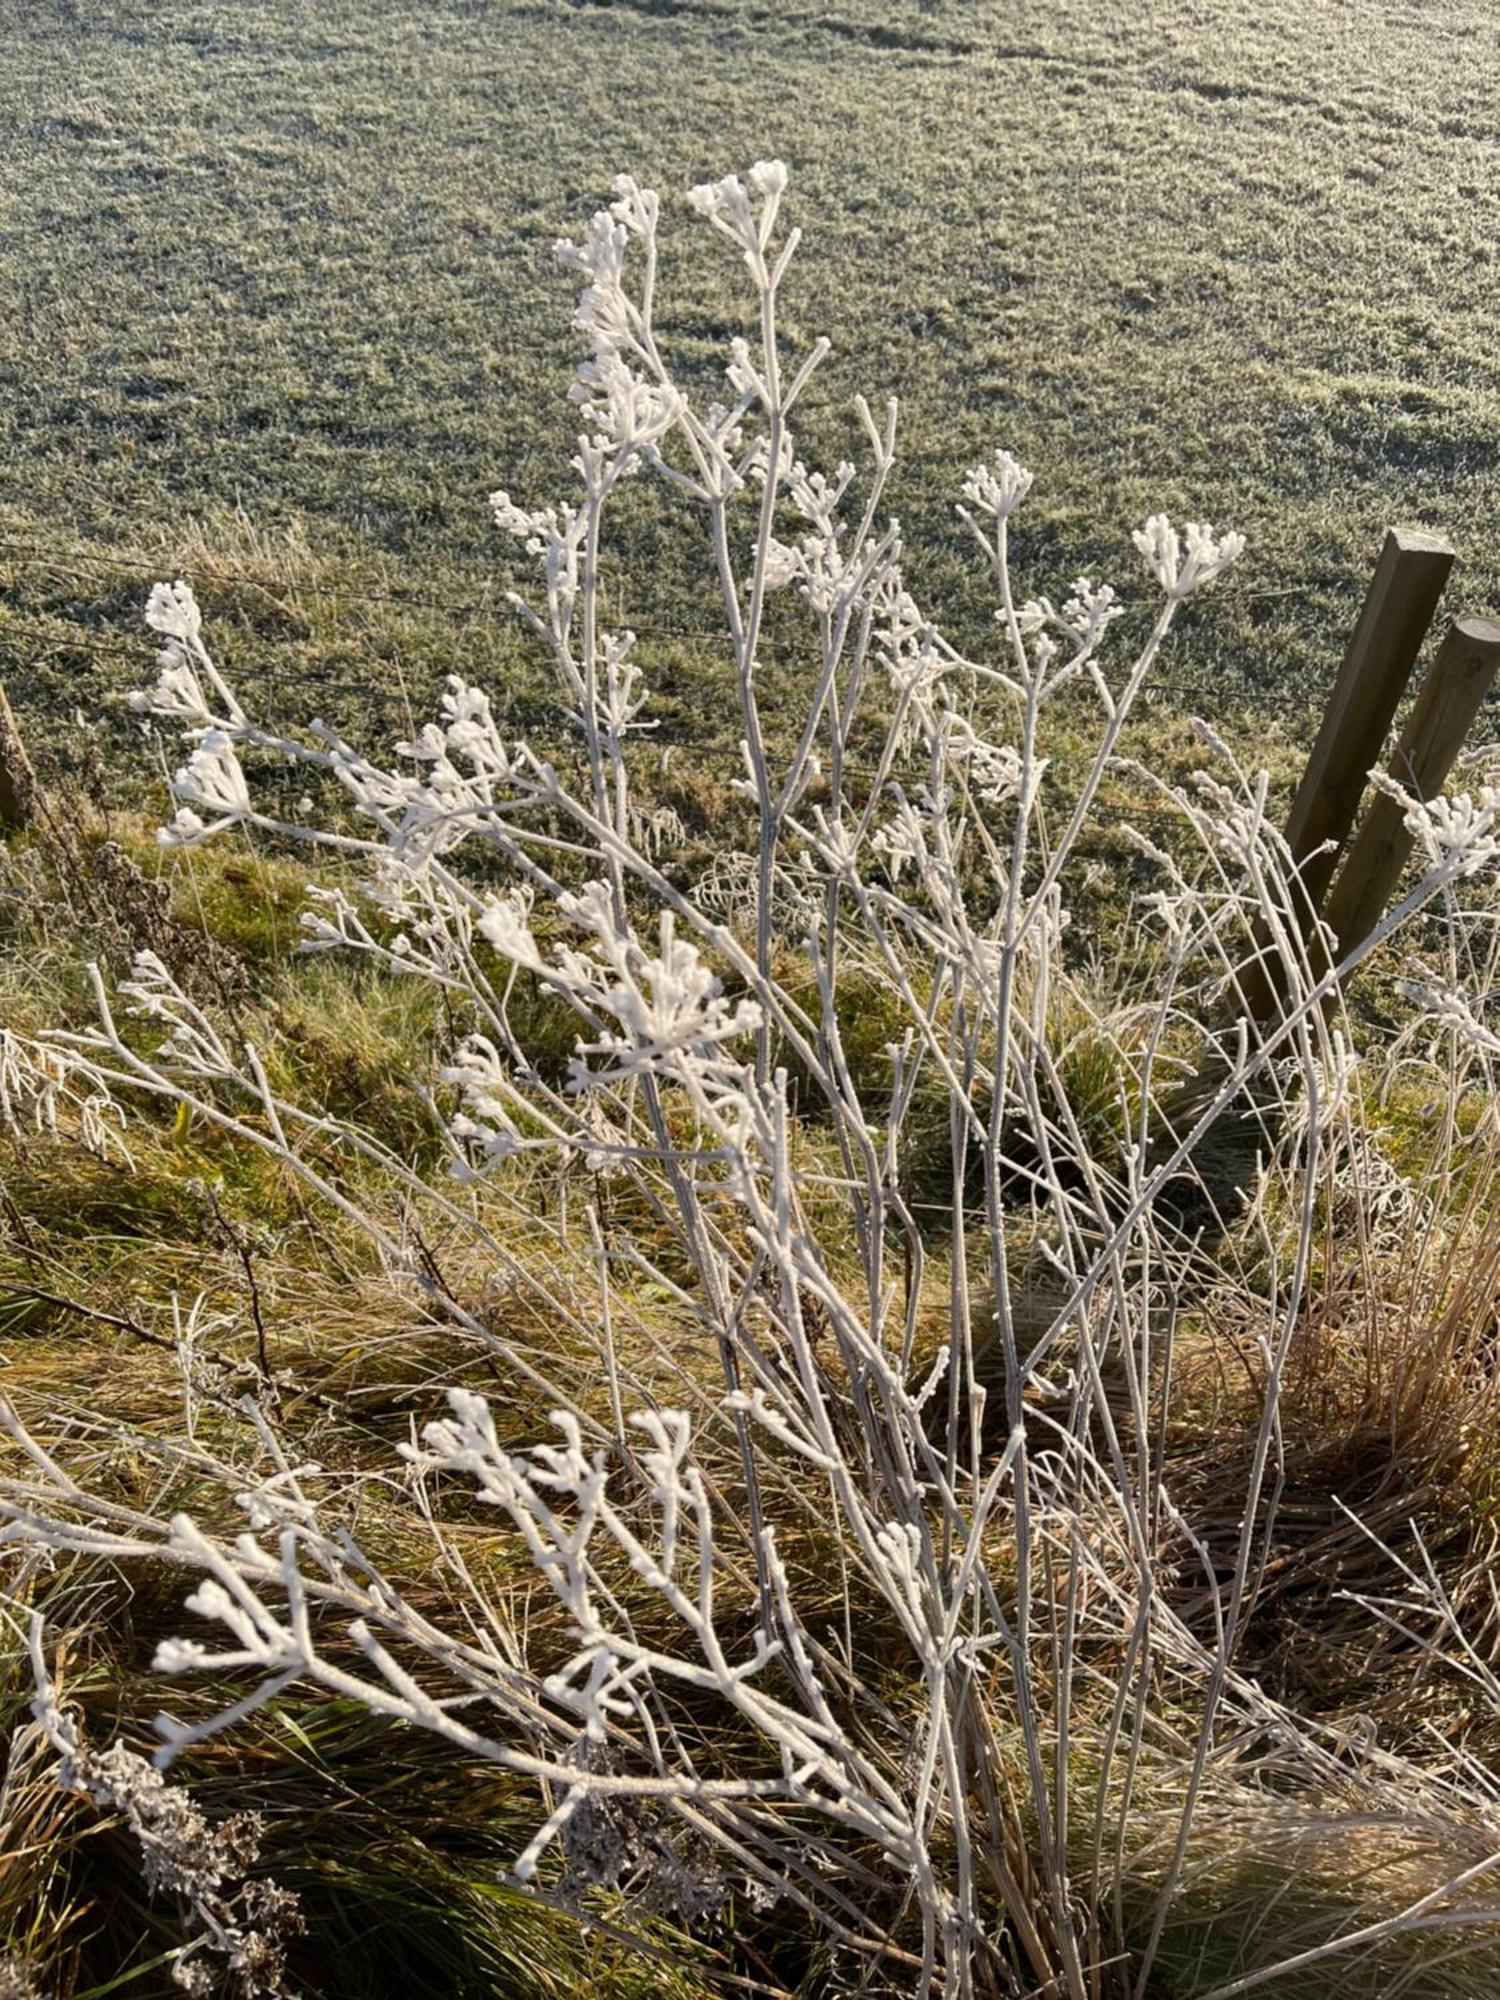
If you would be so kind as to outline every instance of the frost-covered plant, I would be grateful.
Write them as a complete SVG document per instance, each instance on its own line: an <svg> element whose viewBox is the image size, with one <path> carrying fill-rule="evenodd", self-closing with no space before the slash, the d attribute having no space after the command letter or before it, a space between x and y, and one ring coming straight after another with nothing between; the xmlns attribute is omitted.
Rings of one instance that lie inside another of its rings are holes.
<svg viewBox="0 0 1500 2000"><path fill-rule="evenodd" d="M85 1058L54 1043L23 1035L0 1025L0 1129L22 1137L28 1130L56 1137L66 1128L75 1132L87 1149L103 1157L114 1155L129 1163L130 1156L122 1135L124 1116L101 1073Z"/></svg>
<svg viewBox="0 0 1500 2000"><path fill-rule="evenodd" d="M77 1717L61 1704L44 1660L41 1618L32 1617L28 1643L37 1688L32 1715L57 1757L57 1781L64 1790L80 1793L122 1821L138 1845L143 1879L150 1894L174 1900L183 1912L189 1941L173 1958L172 1983L190 1994L234 1993L246 2000L275 2000L292 1992L286 1980L286 1942L303 1928L297 1897L266 1878L244 1879L259 1855L262 1827L257 1815L245 1813L212 1827L183 1789L170 1783L153 1764L118 1742L101 1752L87 1742Z"/></svg>
<svg viewBox="0 0 1500 2000"><path fill-rule="evenodd" d="M435 1056L431 1105L452 1173L438 1186L364 1130L278 1091L257 1050L149 955L70 1048L112 1087L150 1091L278 1160L371 1240L393 1276L455 1329L454 1377L476 1348L538 1415L529 1449L508 1448L492 1401L464 1378L405 1456L410 1501L468 1595L450 1623L417 1608L257 1410L255 1475L195 1448L194 1469L240 1495L242 1534L101 1500L11 1412L6 1423L29 1466L4 1486L8 1541L126 1558L165 1554L199 1576L187 1605L217 1636L164 1644L161 1670L243 1677L245 1696L205 1722L162 1718L163 1760L302 1681L425 1730L542 1787L547 1803L514 1877L640 1887L686 1915L713 1910L730 1889L791 1901L904 1991L1147 1992L1205 1797L1258 1757L1283 1786L1362 1799L1389 1767L1296 1722L1238 1664L1274 1527L1281 1389L1313 1284L1321 1167L1340 1143L1358 1067L1336 1026L1341 977L1301 935L1267 785L1208 735L1212 770L1166 795L1180 838L1133 836L1160 873L1137 913L1150 974L1124 1034L1068 957L1068 895L1132 716L1183 602L1238 558L1241 537L1153 516L1134 537L1157 595L1137 646L1119 657L1115 589L1080 577L1060 604L1016 591L1009 535L1033 476L1004 450L967 475L960 510L996 592L995 645L974 659L946 640L904 576L901 531L885 510L898 415L857 402L866 465L810 466L793 419L827 342L791 357L778 327L779 294L799 236L780 225L786 170L771 161L691 195L748 272L756 332L731 344L723 400L699 406L675 377L656 322L659 200L626 176L563 260L583 277L572 497L491 503L534 579L510 601L552 663L585 778L504 730L484 689L452 679L437 715L384 763L320 725L292 735L253 719L213 659L187 583L157 585L146 616L165 643L139 710L184 734L169 847L241 829L307 842L360 872L313 899L305 940L434 985L464 1033ZM616 493L629 478L659 478L699 515L722 609L755 841L689 888L669 862L674 825L641 792L651 687L634 632L607 622L600 580ZM1166 1439L1176 1329L1204 1265L1179 1217L1200 1142L1251 1097L1264 1132L1258 1173L1284 1195L1255 1330L1259 1418L1227 1572L1176 1501ZM483 1314L413 1248L396 1211L421 1202L514 1284L539 1283L488 1230L486 1182L582 1161L602 1193L552 1233L573 1289L567 1323L596 1356L600 1399ZM440 1498L460 1485L507 1527L557 1604L572 1650L544 1669L447 1537ZM1362 953L1494 856L1498 804L1485 795L1416 808L1427 872ZM621 1288L639 1282L670 1303L686 1396L668 1405L612 1337ZM1056 1027L1081 1008L1113 1047L1118 1144L1099 1154ZM769 730L760 669L771 593L798 599L808 667L800 711ZM261 802L255 774L268 760L325 774L343 788L355 825L289 822ZM879 1087L849 1057L841 996L849 969L876 980L895 1023ZM513 1015L517 989L544 991L576 1024L566 1076L537 1064ZM1145 1792L1153 1799L1154 1910L1128 1937L1119 1888ZM942 1103L947 1167L937 1224L916 1208L917 1106ZM1280 1012L1256 1035L1233 1000L1262 953L1279 964ZM1155 1109L1218 1021L1206 1088L1164 1133ZM847 1608L842 1631L787 1546L817 1533ZM1048 770L1049 730L1092 716L1092 749L1067 782ZM117 1024L121 1002L162 1030L153 1056ZM1437 1012L1467 1035L1469 1003L1445 995Z"/></svg>

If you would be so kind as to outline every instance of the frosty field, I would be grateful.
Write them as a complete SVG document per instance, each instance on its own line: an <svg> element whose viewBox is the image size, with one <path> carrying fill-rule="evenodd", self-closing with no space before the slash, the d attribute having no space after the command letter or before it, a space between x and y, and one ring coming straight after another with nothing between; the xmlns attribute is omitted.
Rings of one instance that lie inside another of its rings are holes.
<svg viewBox="0 0 1500 2000"><path fill-rule="evenodd" d="M539 719L544 689L494 594L504 561L483 498L498 483L526 498L568 437L552 384L573 354L551 240L578 225L622 165L670 195L732 162L777 153L795 170L797 217L819 252L788 293L791 330L842 346L819 386L819 433L844 443L853 392L902 397L904 458L893 501L915 538L914 571L957 626L976 600L944 525L959 468L998 443L1045 470L1022 541L1051 574L1120 574L1129 554L1103 526L1160 508L1240 526L1251 555L1178 692L1221 715L1246 707L1299 743L1387 521L1422 519L1455 537L1470 609L1500 598L1500 147L1486 94L1500 61L1500 18L1488 4L1268 4L1249 13L1226 0L798 5L469 0L75 6L7 0L0 17L0 675L24 708L66 714L128 684L144 583L178 557L233 617L238 665L282 705L392 723L452 665L483 672L521 720ZM649 642L682 737L721 739L715 655L689 566ZM672 269L674 355L709 367L742 309L721 266L695 247ZM641 547L673 549L672 511L642 507Z"/></svg>

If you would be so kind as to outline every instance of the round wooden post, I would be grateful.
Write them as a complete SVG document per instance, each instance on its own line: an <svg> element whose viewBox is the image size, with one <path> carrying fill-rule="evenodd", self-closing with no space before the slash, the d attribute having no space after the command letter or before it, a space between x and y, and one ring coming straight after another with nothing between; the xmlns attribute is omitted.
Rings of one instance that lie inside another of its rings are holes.
<svg viewBox="0 0 1500 2000"><path fill-rule="evenodd" d="M1320 906L1337 864L1338 852L1352 831L1369 772L1380 755L1456 556L1444 538L1425 530L1391 528L1387 533L1379 561L1289 814L1285 833L1295 861L1300 865L1303 890L1314 909ZM1328 841L1336 844L1330 852L1313 853Z"/></svg>
<svg viewBox="0 0 1500 2000"><path fill-rule="evenodd" d="M1442 536L1420 528L1388 529L1381 553L1289 812L1285 833L1297 870L1291 915L1301 936L1309 935L1355 821L1370 770L1379 757L1456 555ZM1269 928L1262 922L1254 933L1257 955L1241 976L1238 1009L1254 1023L1273 1018L1286 987L1285 973L1271 946Z"/></svg>

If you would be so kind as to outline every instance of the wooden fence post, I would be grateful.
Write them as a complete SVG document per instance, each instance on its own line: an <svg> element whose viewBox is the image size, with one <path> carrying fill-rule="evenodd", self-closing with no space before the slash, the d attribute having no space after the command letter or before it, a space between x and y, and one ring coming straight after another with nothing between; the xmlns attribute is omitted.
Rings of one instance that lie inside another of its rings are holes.
<svg viewBox="0 0 1500 2000"><path fill-rule="evenodd" d="M1369 772L1379 756L1456 556L1445 539L1424 529L1388 529L1376 570L1288 816L1286 835L1312 907L1319 907L1337 864L1337 851L1307 859L1324 842L1344 843L1352 830Z"/></svg>
<svg viewBox="0 0 1500 2000"><path fill-rule="evenodd" d="M36 794L36 780L21 736L2 686L0 686L0 829L15 831L27 825L33 816Z"/></svg>
<svg viewBox="0 0 1500 2000"><path fill-rule="evenodd" d="M1369 773L1380 754L1456 556L1445 538L1425 530L1391 528L1387 532L1378 562L1289 812L1285 834L1299 872L1294 918L1302 935L1309 934L1356 818ZM1272 960L1269 934L1262 925L1256 935L1260 955L1241 979L1244 1014L1261 1023L1272 1015L1283 985L1280 969Z"/></svg>
<svg viewBox="0 0 1500 2000"><path fill-rule="evenodd" d="M1453 624L1425 681L1388 771L1415 798L1432 799L1441 789L1500 666L1500 623L1480 617L1462 617ZM1341 959L1365 940L1379 922L1413 847L1413 838L1405 826L1402 806L1383 792L1374 798L1323 911Z"/></svg>

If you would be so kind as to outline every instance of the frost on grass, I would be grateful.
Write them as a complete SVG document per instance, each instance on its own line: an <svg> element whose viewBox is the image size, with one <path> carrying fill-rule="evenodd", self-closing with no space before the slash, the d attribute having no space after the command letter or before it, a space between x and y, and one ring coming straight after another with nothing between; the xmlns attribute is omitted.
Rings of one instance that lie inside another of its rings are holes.
<svg viewBox="0 0 1500 2000"><path fill-rule="evenodd" d="M1198 1861L1197 1829L1250 1807L1259 1771L1283 1798L1385 1813L1393 1758L1305 1724L1258 1688L1241 1661L1275 1526L1280 1399L1316 1270L1319 1171L1345 1144L1361 1067L1336 1027L1342 967L1318 977L1292 928L1291 860L1268 812L1269 786L1209 734L1197 785L1138 772L1174 829L1130 833L1153 875L1133 914L1138 987L1117 1009L1079 968L1067 908L1137 707L1183 603L1240 557L1241 537L1153 515L1134 535L1148 605L1130 649L1116 643L1132 588L1081 576L1057 603L1016 587L1009 533L1034 476L1004 448L962 478L958 511L995 591L994 645L973 659L942 637L886 505L899 413L855 401L860 463L810 464L797 413L828 342L793 353L779 330L779 296L799 235L783 226L786 169L767 161L690 197L746 271L756 336L731 342L718 398L702 404L675 379L656 305L661 203L627 176L562 259L578 280L577 447L568 497L492 495L491 508L527 582L509 600L554 671L568 754L509 735L486 690L453 678L436 714L385 760L318 725L290 732L242 707L215 659L188 583L158 585L147 618L165 644L139 712L184 738L169 845L248 832L303 843L345 865L309 902L304 939L439 990L450 1038L433 1052L430 1101L450 1172L431 1181L368 1132L282 1091L242 1032L148 957L116 994L98 980L99 1027L58 1041L101 1087L154 1094L278 1161L343 1218L454 1337L449 1404L405 1451L399 1492L460 1592L451 1618L420 1608L259 1408L244 1463L195 1449L194 1470L237 1498L244 1531L103 1503L14 1411L5 1417L24 1469L3 1485L9 1543L125 1559L162 1554L195 1574L192 1632L159 1649L162 1674L238 1680L242 1697L204 1720L161 1719L161 1762L301 1683L403 1722L537 1786L544 1800L512 1880L707 1920L731 1903L784 1904L863 1978L907 1992L1098 1994L1104 1973L1143 1994ZM653 690L635 632L600 586L615 496L626 480L658 479L699 519L720 599L749 841L691 877L672 851L681 827L644 789ZM1247 1193L1267 1249L1241 1268L1260 1401L1228 1556L1210 1551L1177 1499L1165 1413L1178 1317L1204 1280L1201 1247L1160 1200L1195 1175L1195 1145L1251 1090L1269 1136ZM421 1205L507 1285L533 1289L593 1371L598 1397L473 1306L392 1219ZM496 1522L533 1571L567 1645L543 1668L510 1605L467 1569L443 1508L456 1491ZM489 1234L480 1194L548 1164L591 1175L596 1195L535 1222L562 1277L542 1281ZM1495 858L1495 798L1420 809L1424 878L1366 950ZM761 664L771 597L799 606L805 665L797 713L767 729ZM347 811L327 828L262 803L259 773L290 764L341 786ZM1183 1023L1210 1042L1209 1091L1162 1145L1151 1106L1183 1077ZM1290 967L1281 1015L1254 1038L1235 1000L1266 949ZM573 1025L566 1064L537 1063L515 1005L538 992ZM853 1059L845 992L856 977L889 1026L880 1067ZM1488 1048L1467 1005L1440 994L1432 1008L1478 1061ZM674 1397L614 1339L619 1314L684 1388ZM1078 1021L1108 1055L1105 1083L1085 1102ZM1126 1869L1152 1885L1143 1923L1118 1893ZM506 1443L496 1373L532 1442ZM632 1287L669 1304L670 1332L634 1309ZM129 1765L142 1827L164 1799ZM1455 1823L1415 1775L1412 1813ZM1457 1881L1423 1909L1470 1916ZM1101 1101L1115 1131L1107 1156L1090 1141ZM1091 746L1059 767L1054 726ZM1461 1806L1490 1825L1493 1793Z"/></svg>

